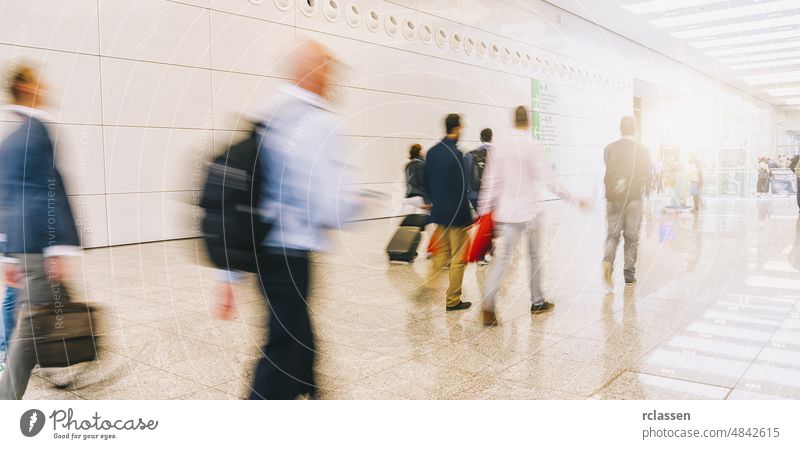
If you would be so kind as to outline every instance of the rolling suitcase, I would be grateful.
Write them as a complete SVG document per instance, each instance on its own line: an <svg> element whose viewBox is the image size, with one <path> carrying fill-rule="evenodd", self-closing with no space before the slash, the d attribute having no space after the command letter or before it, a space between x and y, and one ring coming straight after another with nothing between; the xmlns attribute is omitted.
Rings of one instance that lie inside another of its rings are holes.
<svg viewBox="0 0 800 449"><path fill-rule="evenodd" d="M413 262L417 255L417 249L420 243L421 233L421 228L414 226L401 226L394 235L390 241L386 250L390 261L395 262Z"/></svg>
<svg viewBox="0 0 800 449"><path fill-rule="evenodd" d="M424 214L408 214L403 220L400 225L402 227L410 226L415 227L422 229L426 226L428 219L428 215Z"/></svg>

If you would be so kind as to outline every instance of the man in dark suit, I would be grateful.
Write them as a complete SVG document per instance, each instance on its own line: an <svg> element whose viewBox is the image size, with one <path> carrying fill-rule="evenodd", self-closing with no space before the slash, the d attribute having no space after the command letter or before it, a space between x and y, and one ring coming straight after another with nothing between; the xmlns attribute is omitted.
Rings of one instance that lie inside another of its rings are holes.
<svg viewBox="0 0 800 449"><path fill-rule="evenodd" d="M434 257L431 277L436 276L450 261L449 286L446 293L446 310L450 311L468 309L472 304L461 300L463 275L466 264L465 255L468 240L467 228L472 222L468 199L468 191L464 174L463 155L457 146L461 128L459 114L449 114L445 120L446 135L444 139L432 147L427 153L424 171L424 182L432 208L429 221L438 225L434 233L433 244Z"/></svg>
<svg viewBox="0 0 800 449"><path fill-rule="evenodd" d="M38 364L33 338L35 324L30 317L31 307L50 305L54 299L52 289L66 277L63 257L80 253L79 238L62 179L55 165L54 146L45 124L46 115L41 109L44 103L45 87L34 70L29 67L17 67L7 84L12 102L7 108L19 123L19 127L0 144L0 234L5 234L5 241L0 242L0 251L5 254L4 265L7 284L19 288L16 309L17 323L9 343L7 369L0 378L0 399L19 399L23 396L32 370Z"/></svg>

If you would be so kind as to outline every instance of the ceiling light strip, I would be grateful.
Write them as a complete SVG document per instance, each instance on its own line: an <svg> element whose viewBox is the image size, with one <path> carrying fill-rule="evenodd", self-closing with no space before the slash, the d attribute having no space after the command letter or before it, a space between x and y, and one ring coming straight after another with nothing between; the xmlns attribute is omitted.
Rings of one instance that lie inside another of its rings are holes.
<svg viewBox="0 0 800 449"><path fill-rule="evenodd" d="M718 39L703 41L690 42L691 45L697 48L710 48L751 43L794 38L795 37L800 37L800 29L792 29L792 30L754 34L743 36L739 36L728 38Z"/></svg>
<svg viewBox="0 0 800 449"><path fill-rule="evenodd" d="M705 27L691 30L672 32L671 34L681 39L692 39L744 32L758 30L767 30L784 26L790 26L800 24L800 16L792 15L778 18L737 23L728 25L712 27Z"/></svg>
<svg viewBox="0 0 800 449"><path fill-rule="evenodd" d="M735 70L749 70L763 68L779 67L795 65L800 65L800 58L793 59L784 59L772 61L754 63L738 65L733 65L731 68Z"/></svg>
<svg viewBox="0 0 800 449"><path fill-rule="evenodd" d="M776 61L784 59L800 57L800 48L799 50L780 52L770 52L763 54L759 54L744 56L725 58L720 58L719 61L724 64L737 64L752 63L762 61Z"/></svg>
<svg viewBox="0 0 800 449"><path fill-rule="evenodd" d="M759 85L792 82L800 81L800 71L792 71L790 72L782 72L765 74L748 76L743 77L746 83L753 85Z"/></svg>
<svg viewBox="0 0 800 449"><path fill-rule="evenodd" d="M668 11L699 6L721 2L721 0L651 0L649 1L639 2L622 6L634 14L639 15L650 14Z"/></svg>
<svg viewBox="0 0 800 449"><path fill-rule="evenodd" d="M760 2L745 6L729 8L723 8L711 11L681 15L665 18L653 20L649 22L658 27L668 28L696 24L704 24L715 21L734 19L738 18L770 13L796 10L800 11L800 5L797 0L780 0L768 2Z"/></svg>
<svg viewBox="0 0 800 449"><path fill-rule="evenodd" d="M723 56L742 55L770 51L791 49L792 50L800 50L800 41L787 41L785 42L772 43L748 46L744 45L733 48L706 51L708 54L715 57Z"/></svg>
<svg viewBox="0 0 800 449"><path fill-rule="evenodd" d="M788 88L772 89L766 91L770 96L775 97L795 96L800 95L800 87L792 87Z"/></svg>

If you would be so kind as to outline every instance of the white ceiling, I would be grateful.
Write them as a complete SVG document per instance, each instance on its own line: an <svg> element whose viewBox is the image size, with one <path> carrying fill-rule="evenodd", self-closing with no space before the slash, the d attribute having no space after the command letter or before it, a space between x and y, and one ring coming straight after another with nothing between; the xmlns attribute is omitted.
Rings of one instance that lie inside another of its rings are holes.
<svg viewBox="0 0 800 449"><path fill-rule="evenodd" d="M775 105L793 109L800 106L800 0L544 0L549 3L578 15L603 27L770 102Z"/></svg>

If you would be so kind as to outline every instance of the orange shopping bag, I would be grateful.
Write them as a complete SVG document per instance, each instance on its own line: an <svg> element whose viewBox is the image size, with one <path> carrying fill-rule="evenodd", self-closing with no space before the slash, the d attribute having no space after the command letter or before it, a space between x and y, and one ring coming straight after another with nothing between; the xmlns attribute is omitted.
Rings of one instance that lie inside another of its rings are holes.
<svg viewBox="0 0 800 449"><path fill-rule="evenodd" d="M491 212L478 217L475 225L476 229L471 245L470 245L467 257L467 262L476 262L483 259L491 246L493 237L493 230L494 224Z"/></svg>

